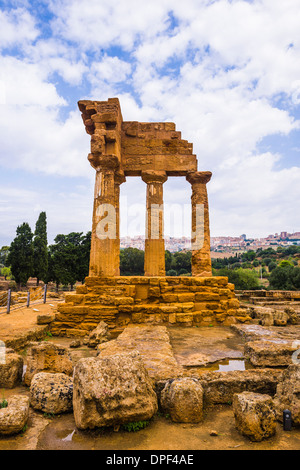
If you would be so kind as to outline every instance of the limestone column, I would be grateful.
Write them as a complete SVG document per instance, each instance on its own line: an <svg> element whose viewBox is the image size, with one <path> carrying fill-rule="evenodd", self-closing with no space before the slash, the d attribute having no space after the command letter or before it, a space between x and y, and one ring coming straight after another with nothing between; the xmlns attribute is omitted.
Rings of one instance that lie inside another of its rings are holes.
<svg viewBox="0 0 300 470"><path fill-rule="evenodd" d="M119 166L118 160L113 156L105 156L105 157L94 159L98 166L94 165L96 173L94 200L91 244L90 263L89 276L114 276L119 275L119 247L118 232L119 228L118 213L118 194L116 198L116 190L119 186L119 180L116 176L116 171ZM92 156L88 157L91 161Z"/></svg>
<svg viewBox="0 0 300 470"><path fill-rule="evenodd" d="M165 171L148 170L142 172L142 179L147 185L146 208L146 227L145 250L145 255L144 266L145 276L165 276L165 249L163 227L163 183L168 179Z"/></svg>
<svg viewBox="0 0 300 470"><path fill-rule="evenodd" d="M119 276L120 274L120 185L126 181L126 180L125 176L123 172L120 171L115 173L114 183L115 187L114 188L115 198L116 220L116 238L115 242L116 244L115 251L115 255L117 258L115 261L116 271L116 275Z"/></svg>
<svg viewBox="0 0 300 470"><path fill-rule="evenodd" d="M192 203L192 234L191 238L192 246L192 276L211 276L212 274L210 250L210 239L209 216L209 210L206 184L211 180L212 173L207 171L208 172L189 172L186 177L187 181L191 184L192 188L191 205Z"/></svg>

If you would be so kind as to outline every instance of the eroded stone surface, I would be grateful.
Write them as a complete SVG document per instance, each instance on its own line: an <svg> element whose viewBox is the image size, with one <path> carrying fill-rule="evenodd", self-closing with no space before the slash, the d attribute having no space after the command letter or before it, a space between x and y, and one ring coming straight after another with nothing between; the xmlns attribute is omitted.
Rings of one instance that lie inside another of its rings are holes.
<svg viewBox="0 0 300 470"><path fill-rule="evenodd" d="M245 346L245 357L250 361L252 365L260 367L284 367L289 366L292 362L292 356L295 351L299 348L299 345L294 342L283 339L279 339L274 337L273 339L248 342Z"/></svg>
<svg viewBox="0 0 300 470"><path fill-rule="evenodd" d="M22 381L23 367L23 358L12 350L10 349L1 348L0 375L0 387L12 389Z"/></svg>
<svg viewBox="0 0 300 470"><path fill-rule="evenodd" d="M29 386L34 375L39 372L65 373L70 376L73 374L73 364L71 360L71 357L68 351L65 347L51 343L52 342L44 341L40 343L31 343L31 347L28 349L27 356L27 365L26 372L24 376L24 383Z"/></svg>
<svg viewBox="0 0 300 470"><path fill-rule="evenodd" d="M225 372L211 372L201 375L199 378L204 391L205 402L210 404L227 403L232 403L234 394L246 391L257 393L272 395L275 394L277 385L281 379L282 374L282 370L263 369L258 370L233 371Z"/></svg>
<svg viewBox="0 0 300 470"><path fill-rule="evenodd" d="M83 359L79 361L75 367L74 382L73 406L76 425L79 429L92 429L96 427L102 427L122 424L137 421L149 420L157 411L157 398L142 359L138 352L116 354L112 356Z"/></svg>
<svg viewBox="0 0 300 470"><path fill-rule="evenodd" d="M30 402L32 407L37 410L48 413L58 414L72 411L73 389L73 379L70 377L62 373L52 373L42 372L34 375L31 382L30 389Z"/></svg>
<svg viewBox="0 0 300 470"><path fill-rule="evenodd" d="M183 375L183 369L177 362L174 356L168 333L166 327L162 326L147 326L143 325L133 326L127 327L116 339L98 346L98 351L101 357L106 357L124 352L137 351L139 352L150 377L155 381L173 378Z"/></svg>
<svg viewBox="0 0 300 470"><path fill-rule="evenodd" d="M7 399L8 407L0 409L0 435L8 435L15 434L19 432L23 429L26 424L29 414L29 398L23 395L14 395Z"/></svg>
<svg viewBox="0 0 300 470"><path fill-rule="evenodd" d="M178 378L180 379L171 380L167 382L160 396L160 403L163 411L169 414L173 422L188 423L197 423L203 420L203 390L201 384L197 379L189 378Z"/></svg>
<svg viewBox="0 0 300 470"><path fill-rule="evenodd" d="M101 321L95 329L89 334L88 343L87 343L89 347L95 347L99 344L101 344L107 342L111 337L108 326L105 322Z"/></svg>
<svg viewBox="0 0 300 470"><path fill-rule="evenodd" d="M253 441L259 442L274 435L276 431L276 416L274 404L272 398L267 395L259 394L248 392L242 392L244 393L234 395L233 402L233 407L236 426L239 432Z"/></svg>
<svg viewBox="0 0 300 470"><path fill-rule="evenodd" d="M291 412L293 424L300 427L300 364L292 364L283 372L282 379L278 384L274 401L278 420L283 421L283 410L287 409Z"/></svg>

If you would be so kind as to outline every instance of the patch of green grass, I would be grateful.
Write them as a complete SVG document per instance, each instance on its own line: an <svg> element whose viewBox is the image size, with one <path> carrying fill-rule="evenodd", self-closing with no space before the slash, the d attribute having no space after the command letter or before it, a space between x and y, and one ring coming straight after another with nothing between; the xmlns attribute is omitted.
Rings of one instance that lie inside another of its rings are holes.
<svg viewBox="0 0 300 470"><path fill-rule="evenodd" d="M43 417L47 419L51 419L55 418L55 414L53 413L46 413L46 411L43 415Z"/></svg>
<svg viewBox="0 0 300 470"><path fill-rule="evenodd" d="M29 425L25 424L21 432L21 435L22 437L28 428L28 426Z"/></svg>
<svg viewBox="0 0 300 470"><path fill-rule="evenodd" d="M140 431L140 430L145 428L149 425L149 421L137 421L139 422L135 422L127 423L122 425L122 429L128 432L135 432Z"/></svg>
<svg viewBox="0 0 300 470"><path fill-rule="evenodd" d="M8 403L6 399L3 399L0 403L0 408L6 408L8 405Z"/></svg>

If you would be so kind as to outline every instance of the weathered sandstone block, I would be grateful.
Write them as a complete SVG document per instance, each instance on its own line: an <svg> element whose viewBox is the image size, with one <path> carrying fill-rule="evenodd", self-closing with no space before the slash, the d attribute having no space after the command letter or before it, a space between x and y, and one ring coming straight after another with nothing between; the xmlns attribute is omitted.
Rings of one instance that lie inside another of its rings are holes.
<svg viewBox="0 0 300 470"><path fill-rule="evenodd" d="M240 433L250 438L250 440L259 442L275 434L276 430L276 416L274 404L272 399L270 396L266 395L257 394L249 392L243 392L243 393L235 395L233 399L233 405L236 427Z"/></svg>
<svg viewBox="0 0 300 470"><path fill-rule="evenodd" d="M136 351L112 356L82 359L75 365L73 406L76 425L79 429L89 429L122 424L134 421L150 420L157 410L157 398L150 379L140 356Z"/></svg>
<svg viewBox="0 0 300 470"><path fill-rule="evenodd" d="M291 411L292 419L294 425L299 426L300 424L300 364L292 364L283 372L282 379L278 384L274 401L277 415L277 419L281 421L283 420L283 410L287 409Z"/></svg>
<svg viewBox="0 0 300 470"><path fill-rule="evenodd" d="M19 432L23 429L27 422L29 413L29 398L23 395L14 395L7 399L8 407L0 409L0 435L8 435L15 434Z"/></svg>
<svg viewBox="0 0 300 470"><path fill-rule="evenodd" d="M170 414L172 422L193 423L197 423L203 420L203 390L201 385L197 379L189 378L180 378L173 380L169 380L162 391L160 397L160 402L163 412Z"/></svg>
<svg viewBox="0 0 300 470"><path fill-rule="evenodd" d="M42 315L37 315L37 323L38 325L42 325L49 324L55 320L55 314L40 314Z"/></svg>
<svg viewBox="0 0 300 470"><path fill-rule="evenodd" d="M31 343L31 346L28 351L27 356L27 367L24 379L24 383L29 386L34 375L40 372L65 373L70 376L73 374L73 364L67 348L45 341L40 343Z"/></svg>
<svg viewBox="0 0 300 470"><path fill-rule="evenodd" d="M245 357L250 361L252 365L256 366L265 367L284 367L290 365L292 362L292 354L297 350L297 346L291 341L280 339L274 338L269 340L253 341L246 343L244 350Z"/></svg>
<svg viewBox="0 0 300 470"><path fill-rule="evenodd" d="M204 391L204 396L205 402L211 404L232 403L234 394L241 393L245 391L256 393L267 394L272 396L275 394L277 385L281 379L282 371L274 369L261 369L257 370L234 371L222 372L211 372L201 375L200 382Z"/></svg>
<svg viewBox="0 0 300 470"><path fill-rule="evenodd" d="M1 358L0 367L0 388L8 388L10 389L16 387L22 381L23 367L23 358L12 350L3 348L4 350Z"/></svg>
<svg viewBox="0 0 300 470"><path fill-rule="evenodd" d="M30 391L30 402L32 407L37 410L48 413L58 414L71 411L72 410L73 388L73 379L70 377L62 373L52 373L42 372L34 375L34 376L31 382Z"/></svg>

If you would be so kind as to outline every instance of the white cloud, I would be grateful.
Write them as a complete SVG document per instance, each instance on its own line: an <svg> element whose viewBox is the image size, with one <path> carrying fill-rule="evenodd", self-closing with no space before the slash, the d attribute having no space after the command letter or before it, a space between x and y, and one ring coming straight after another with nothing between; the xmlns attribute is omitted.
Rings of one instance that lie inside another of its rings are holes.
<svg viewBox="0 0 300 470"><path fill-rule="evenodd" d="M8 47L16 45L22 45L27 42L30 42L36 39L39 33L38 29L36 27L34 18L30 14L26 9L22 8L17 8L9 11L0 11L0 48Z"/></svg>
<svg viewBox="0 0 300 470"><path fill-rule="evenodd" d="M109 81L113 83L122 82L126 80L131 71L131 66L129 63L119 59L118 57L110 57L105 54L105 55L100 62L93 62L90 73L91 77L91 82L95 83L99 80Z"/></svg>
<svg viewBox="0 0 300 470"><path fill-rule="evenodd" d="M285 136L299 130L299 123L294 116L300 101L300 48L299 35L300 13L299 0L259 0L250 2L239 0L153 0L149 2L138 0L52 0L48 5L55 17L50 23L52 37L45 37L37 29L38 13L21 8L2 12L0 18L5 23L0 33L4 46L19 45L19 58L7 56L0 58L0 103L5 101L7 105L0 105L1 147L0 161L3 166L56 175L94 177L87 160L90 138L86 135L75 101L82 98L102 100L115 96L120 98L124 120L155 121L174 121L183 138L193 142L200 170L213 170L214 176L208 188L211 202L212 233L231 233L236 228L240 232L272 232L271 227L291 229L290 223L300 223L293 208L300 195L295 178L299 178L299 168L285 168L287 156L260 152L259 145L264 138L275 134ZM166 195L168 200L189 198L190 188L171 181ZM58 73L65 83L56 83ZM140 187L136 183L136 194L140 194ZM79 195L74 192L74 204Z"/></svg>

